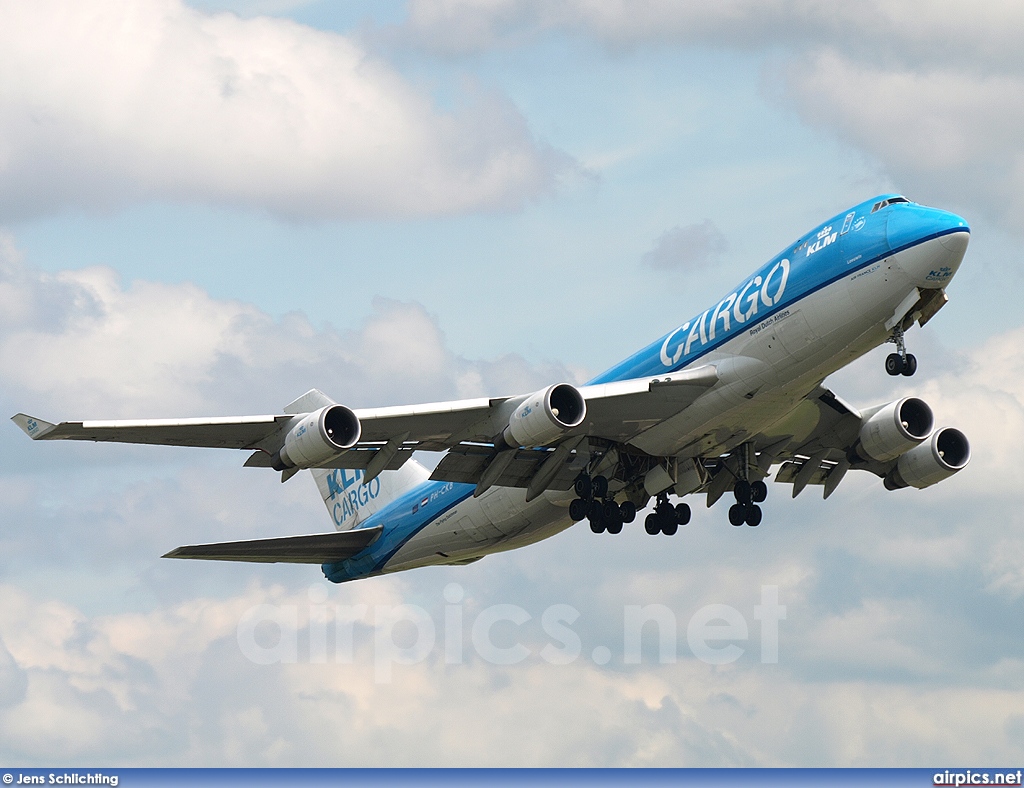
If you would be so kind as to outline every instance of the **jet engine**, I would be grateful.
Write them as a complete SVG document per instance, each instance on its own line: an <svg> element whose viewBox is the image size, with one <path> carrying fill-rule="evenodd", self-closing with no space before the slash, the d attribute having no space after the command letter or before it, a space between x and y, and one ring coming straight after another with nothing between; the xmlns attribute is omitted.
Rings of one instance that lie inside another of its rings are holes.
<svg viewBox="0 0 1024 788"><path fill-rule="evenodd" d="M947 427L935 431L929 440L916 446L899 457L897 464L884 479L886 489L893 490L911 486L922 489L945 479L964 468L970 460L970 447L966 436L959 430Z"/></svg>
<svg viewBox="0 0 1024 788"><path fill-rule="evenodd" d="M525 447L535 447L547 445L565 432L582 424L586 416L586 403L582 395L574 386L562 383L550 386L527 397L516 409L503 433L503 437L508 446Z"/></svg>
<svg viewBox="0 0 1024 788"><path fill-rule="evenodd" d="M305 415L286 435L283 446L273 459L273 467L277 470L314 467L356 444L360 438L361 426L357 417L349 408L336 404L327 406Z"/></svg>
<svg viewBox="0 0 1024 788"><path fill-rule="evenodd" d="M864 458L884 462L894 459L922 443L932 433L933 417L931 409L922 399L907 397L883 406L870 417L861 427L858 451Z"/></svg>

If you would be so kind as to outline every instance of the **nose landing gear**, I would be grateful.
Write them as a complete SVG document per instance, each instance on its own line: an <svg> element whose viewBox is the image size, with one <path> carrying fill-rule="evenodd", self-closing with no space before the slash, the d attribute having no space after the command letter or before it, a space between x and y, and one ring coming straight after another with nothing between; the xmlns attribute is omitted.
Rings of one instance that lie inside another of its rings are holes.
<svg viewBox="0 0 1024 788"><path fill-rule="evenodd" d="M888 355L885 361L885 368L887 373L892 376L904 375L909 377L915 374L918 366L916 357L912 354L907 353L905 344L904 331L900 325L894 327L892 336L888 341L895 343L898 351Z"/></svg>

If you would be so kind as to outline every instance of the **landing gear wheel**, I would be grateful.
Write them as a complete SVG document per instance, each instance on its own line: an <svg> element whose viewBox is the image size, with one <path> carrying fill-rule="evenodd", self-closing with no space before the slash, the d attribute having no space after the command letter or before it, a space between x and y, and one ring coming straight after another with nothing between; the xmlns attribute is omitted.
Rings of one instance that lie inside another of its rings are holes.
<svg viewBox="0 0 1024 788"><path fill-rule="evenodd" d="M754 503L761 503L766 500L768 492L767 484L763 481L759 480L752 483L751 486L752 499Z"/></svg>
<svg viewBox="0 0 1024 788"><path fill-rule="evenodd" d="M729 510L729 520L731 525L736 526L742 526L746 518L746 507L742 504L738 503L731 506Z"/></svg>
<svg viewBox="0 0 1024 788"><path fill-rule="evenodd" d="M672 519L665 519L662 523L662 532L669 536L675 535L679 527L673 515Z"/></svg>
<svg viewBox="0 0 1024 788"><path fill-rule="evenodd" d="M654 513L646 515L645 522L645 529L648 534L655 535L660 532L660 524L658 516Z"/></svg>
<svg viewBox="0 0 1024 788"><path fill-rule="evenodd" d="M902 371L902 375L907 376L912 376L916 373L918 364L916 357L912 354L907 354L905 358L905 363Z"/></svg>
<svg viewBox="0 0 1024 788"><path fill-rule="evenodd" d="M574 490L577 496L582 499L589 500L592 496L592 484L590 478L585 475L580 475L576 480L574 484Z"/></svg>
<svg viewBox="0 0 1024 788"><path fill-rule="evenodd" d="M896 376L902 374L905 366L903 357L902 357L897 353L892 353L887 356L885 363L886 372L891 376Z"/></svg>
<svg viewBox="0 0 1024 788"><path fill-rule="evenodd" d="M751 501L751 486L749 482L743 479L739 479L734 486L734 495L737 502L743 504L749 504Z"/></svg>
<svg viewBox="0 0 1024 788"><path fill-rule="evenodd" d="M605 529L605 525L603 521L604 520L591 518L590 521L590 527L593 533L598 534L603 533Z"/></svg>
<svg viewBox="0 0 1024 788"><path fill-rule="evenodd" d="M620 505L620 514L623 523L632 523L636 517L636 507L631 501L626 501Z"/></svg>
<svg viewBox="0 0 1024 788"><path fill-rule="evenodd" d="M685 503L680 503L675 506L675 521L678 525L683 526L687 525L690 521L691 517L691 511L689 505Z"/></svg>
<svg viewBox="0 0 1024 788"><path fill-rule="evenodd" d="M621 532L623 523L619 506L613 501L609 500L604 502L603 507L603 519L609 533L617 534Z"/></svg>
<svg viewBox="0 0 1024 788"><path fill-rule="evenodd" d="M608 490L608 481L606 477L600 476L596 476L591 480L592 484L592 493L595 498L603 498L607 496Z"/></svg>
<svg viewBox="0 0 1024 788"><path fill-rule="evenodd" d="M575 523L586 518L589 507L589 502L580 498L572 500L569 506L569 511L570 517Z"/></svg>
<svg viewBox="0 0 1024 788"><path fill-rule="evenodd" d="M747 508L745 520L747 525L752 527L756 527L762 522L762 511L760 507L756 505L752 505Z"/></svg>

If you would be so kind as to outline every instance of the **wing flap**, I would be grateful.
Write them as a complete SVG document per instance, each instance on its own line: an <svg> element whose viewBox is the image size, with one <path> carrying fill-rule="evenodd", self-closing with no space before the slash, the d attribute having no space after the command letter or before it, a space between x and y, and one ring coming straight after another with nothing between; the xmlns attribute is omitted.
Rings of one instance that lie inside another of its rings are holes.
<svg viewBox="0 0 1024 788"><path fill-rule="evenodd" d="M491 447L472 445L462 445L453 448L446 454L430 476L432 480L448 481L477 485L493 454ZM551 455L552 450L523 450L518 451L513 459L492 484L496 486L527 488L543 463ZM570 455L552 479L545 485L545 489L562 490L570 489L586 462L586 454L578 452Z"/></svg>
<svg viewBox="0 0 1024 788"><path fill-rule="evenodd" d="M326 469L333 469L337 468L366 470L369 464L379 450L380 446L360 446L346 451L315 467ZM409 448L398 449L382 470L399 470L413 455L413 449ZM244 467L267 468L273 468L272 455L264 451L257 451L244 462Z"/></svg>
<svg viewBox="0 0 1024 788"><path fill-rule="evenodd" d="M802 462L794 461L786 461L776 473L774 481L778 483L794 483L799 473L810 460L806 460ZM807 480L806 485L824 485L829 473L836 463L822 463L816 467Z"/></svg>
<svg viewBox="0 0 1024 788"><path fill-rule="evenodd" d="M168 558L273 563L325 564L349 559L374 542L383 531L383 525L372 528L308 535L182 546L171 551L161 557Z"/></svg>

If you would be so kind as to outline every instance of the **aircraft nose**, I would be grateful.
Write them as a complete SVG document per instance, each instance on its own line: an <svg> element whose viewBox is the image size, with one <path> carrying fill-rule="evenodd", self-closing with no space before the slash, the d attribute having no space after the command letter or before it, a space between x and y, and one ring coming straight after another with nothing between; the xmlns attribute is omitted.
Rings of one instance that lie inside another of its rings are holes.
<svg viewBox="0 0 1024 788"><path fill-rule="evenodd" d="M965 254L970 238L970 232L966 228L965 230L951 233L941 237L940 242L945 249L954 255L961 257Z"/></svg>
<svg viewBox="0 0 1024 788"><path fill-rule="evenodd" d="M898 204L890 207L886 227L886 235L890 247L894 252L931 238L940 237L940 243L951 252L963 253L966 249L970 231L968 224L962 217L947 211L914 204Z"/></svg>
<svg viewBox="0 0 1024 788"><path fill-rule="evenodd" d="M897 253L907 251L900 256L900 265L917 287L932 289L945 287L960 267L969 242L970 230L965 219L949 212L914 204L897 204L890 207L886 227L886 234L891 250Z"/></svg>

